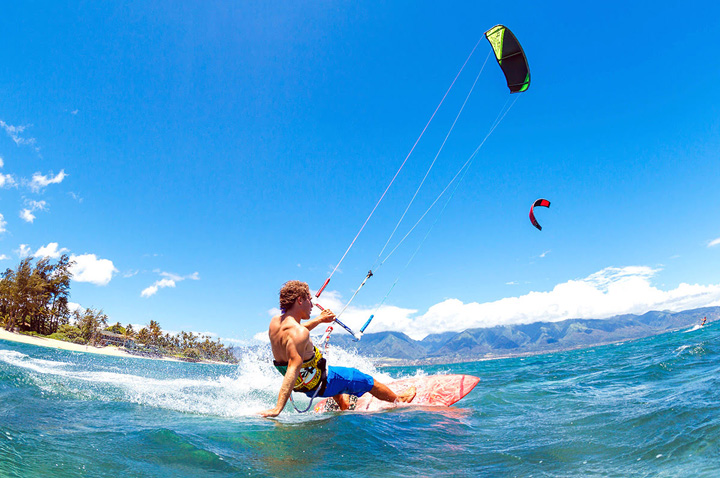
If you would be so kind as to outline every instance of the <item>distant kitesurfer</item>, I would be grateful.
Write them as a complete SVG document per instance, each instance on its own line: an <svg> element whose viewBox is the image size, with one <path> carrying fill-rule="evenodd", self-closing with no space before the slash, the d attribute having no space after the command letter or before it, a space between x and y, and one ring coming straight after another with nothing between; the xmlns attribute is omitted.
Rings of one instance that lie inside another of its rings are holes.
<svg viewBox="0 0 720 478"><path fill-rule="evenodd" d="M708 317L704 317L701 324L699 325L703 326L705 325L707 318Z"/></svg>
<svg viewBox="0 0 720 478"><path fill-rule="evenodd" d="M275 366L284 376L276 407L260 412L263 417L273 417L280 414L291 395L292 391L302 392L311 397L333 397L342 411L349 408L349 394L360 396L368 392L380 400L391 402L409 402L415 397L416 389L411 387L398 395L387 386L377 381L373 377L353 368L328 366L319 349L312 344L309 332L319 324L332 322L336 315L327 308L317 317L309 321L312 306L310 289L306 283L299 281L289 281L280 289L280 304L281 314L272 318L269 327L269 335ZM304 325L300 322L305 320L309 320Z"/></svg>

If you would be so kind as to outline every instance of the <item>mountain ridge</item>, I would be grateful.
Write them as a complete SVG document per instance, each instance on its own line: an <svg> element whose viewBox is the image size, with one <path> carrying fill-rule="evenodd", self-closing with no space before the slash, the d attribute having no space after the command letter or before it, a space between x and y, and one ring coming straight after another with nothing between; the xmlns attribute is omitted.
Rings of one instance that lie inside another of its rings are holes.
<svg viewBox="0 0 720 478"><path fill-rule="evenodd" d="M348 334L338 334L331 339L331 344L350 350L356 350L358 354L371 359L379 365L415 365L452 363L537 354L584 348L647 337L699 324L704 316L711 322L720 319L720 307L707 307L678 312L662 311L651 311L641 315L629 314L618 315L605 319L568 319L556 322L536 322L528 324L503 325L468 329L458 332L446 332L429 335L421 340L415 340L401 332L391 331L365 334L359 342L354 342Z"/></svg>

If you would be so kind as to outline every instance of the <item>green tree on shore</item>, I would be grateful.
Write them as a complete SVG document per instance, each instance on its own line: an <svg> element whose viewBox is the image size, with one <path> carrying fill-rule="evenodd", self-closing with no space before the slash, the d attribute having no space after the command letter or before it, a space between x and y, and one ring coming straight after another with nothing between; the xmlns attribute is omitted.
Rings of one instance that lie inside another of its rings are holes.
<svg viewBox="0 0 720 478"><path fill-rule="evenodd" d="M132 326L132 324L127 324L124 329L123 335L124 335L125 340L129 340L134 338L136 334Z"/></svg>
<svg viewBox="0 0 720 478"><path fill-rule="evenodd" d="M62 255L57 263L52 263L49 257L39 259L34 265L31 257L23 259L15 270L7 269L2 275L0 281L0 319L7 330L13 331L17 328L22 331L32 331L45 336L55 332L60 325L67 324L69 319L68 303L72 263L67 255Z"/></svg>
<svg viewBox="0 0 720 478"><path fill-rule="evenodd" d="M101 332L107 325L108 318L102 310L97 310L89 308L81 312L77 310L73 312L73 316L75 324L80 330L81 337L89 344L94 345L100 342Z"/></svg>
<svg viewBox="0 0 720 478"><path fill-rule="evenodd" d="M70 311L68 307L71 275L70 268L73 264L67 255L62 255L56 263L48 257L37 259L30 257L21 260L16 269L8 269L0 275L0 324L10 331L30 332L72 342L95 345L101 343L103 330L122 335L126 341L131 339L140 344L154 347L163 354L189 358L236 362L231 348L226 348L220 341L212 342L209 337L182 332L176 335L164 334L158 322L154 320L136 332L130 324L123 328L118 321L115 325L108 326L109 317L100 309L87 308Z"/></svg>

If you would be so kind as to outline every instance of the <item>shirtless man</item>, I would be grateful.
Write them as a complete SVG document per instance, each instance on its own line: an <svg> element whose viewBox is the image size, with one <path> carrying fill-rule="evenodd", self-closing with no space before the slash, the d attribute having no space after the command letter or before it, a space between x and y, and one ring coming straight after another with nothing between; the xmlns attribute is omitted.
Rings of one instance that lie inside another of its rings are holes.
<svg viewBox="0 0 720 478"><path fill-rule="evenodd" d="M269 327L269 335L275 366L284 376L276 407L260 412L263 417L274 417L280 414L290 397L292 390L302 392L311 397L333 397L343 411L349 408L349 394L360 396L368 392L379 399L390 402L410 402L414 397L416 392L414 386L397 395L388 387L356 369L343 367L328 367L319 349L313 345L308 332L320 324L333 322L335 315L327 308L317 317L309 321L312 307L311 295L308 285L300 281L290 281L284 284L280 292L280 302L281 314L272 318ZM304 324L300 325L302 320L309 320Z"/></svg>

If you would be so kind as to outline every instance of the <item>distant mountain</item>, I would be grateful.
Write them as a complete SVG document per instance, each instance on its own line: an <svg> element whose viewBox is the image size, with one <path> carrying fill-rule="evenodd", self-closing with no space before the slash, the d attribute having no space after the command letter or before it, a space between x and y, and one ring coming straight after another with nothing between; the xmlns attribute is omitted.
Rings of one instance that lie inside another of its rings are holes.
<svg viewBox="0 0 720 478"><path fill-rule="evenodd" d="M356 348L361 355L372 356L378 356L406 360L418 360L426 358L428 354L428 349L419 341L415 341L405 334L398 332L384 332L378 333L365 334L360 342L353 342L349 335L345 334L339 334L331 339L331 344L336 344L346 349Z"/></svg>
<svg viewBox="0 0 720 478"><path fill-rule="evenodd" d="M650 336L699 324L705 315L710 322L720 319L720 307L709 307L674 313L666 311L652 311L642 315L627 314L604 319L570 319L558 322L541 322L470 329L460 332L449 332L429 335L419 342L400 332L367 333L359 342L353 342L348 334L335 334L330 342L346 349L355 349L361 355L374 358L380 363L404 363L408 364L460 362L490 358L522 355L581 348Z"/></svg>

